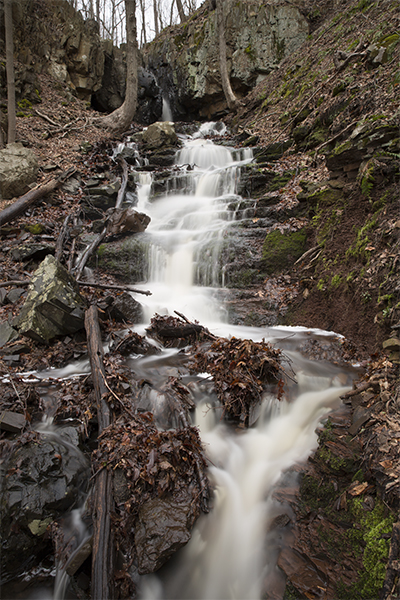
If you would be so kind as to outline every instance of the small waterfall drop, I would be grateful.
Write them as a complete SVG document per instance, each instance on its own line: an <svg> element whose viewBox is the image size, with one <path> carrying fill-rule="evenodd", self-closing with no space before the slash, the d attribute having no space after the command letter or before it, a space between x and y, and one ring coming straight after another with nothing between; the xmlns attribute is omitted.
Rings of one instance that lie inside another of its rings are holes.
<svg viewBox="0 0 400 600"><path fill-rule="evenodd" d="M173 117L169 102L168 102L167 98L163 97L162 102L162 121L174 122L173 121Z"/></svg>
<svg viewBox="0 0 400 600"><path fill-rule="evenodd" d="M227 209L228 203L236 196L237 184L240 173L240 166L251 161L251 151L244 156L234 149L214 144L211 140L193 136L185 141L184 146L176 153L175 164L179 171L164 195L153 198L148 184L144 184L139 192L138 210L146 213L152 218L145 235L149 242L149 281L145 284L151 287L152 295L145 303L146 322L155 314L172 314L176 310L183 312L189 319L196 319L206 324L221 320L222 312L211 300L213 288L221 284L222 272L218 259L225 233L230 223L231 215ZM208 136L211 128L203 128Z"/></svg>
<svg viewBox="0 0 400 600"><path fill-rule="evenodd" d="M217 335L249 338L258 341L268 339L287 350L298 381L287 394L288 401L279 401L273 397L266 397L256 426L237 435L232 429L217 419L205 401L197 406L196 418L210 463L210 476L215 487L214 507L210 514L200 517L193 531L191 541L156 575L142 577L140 585L140 600L259 600L265 592L264 581L276 566L276 551L267 544L266 526L278 510L273 495L274 487L283 475L293 464L306 459L316 444L316 429L322 418L340 404L340 396L348 390L352 377L351 371L309 361L300 356L298 348L303 337L333 335L327 332L285 328L270 329L237 327L224 323L223 313L213 299L213 289L221 285L222 271L219 261L220 250L233 219L227 205L236 198L241 165L251 162L252 153L250 149L234 150L222 145L218 146L202 136L224 136L224 128L206 123L177 153L175 162L186 185L180 193L178 184L171 186L165 195L156 198L146 197L141 208L152 217L147 233L151 238L148 285L153 294L148 305L146 319L150 319L154 313L173 314L174 309L207 326Z"/></svg>

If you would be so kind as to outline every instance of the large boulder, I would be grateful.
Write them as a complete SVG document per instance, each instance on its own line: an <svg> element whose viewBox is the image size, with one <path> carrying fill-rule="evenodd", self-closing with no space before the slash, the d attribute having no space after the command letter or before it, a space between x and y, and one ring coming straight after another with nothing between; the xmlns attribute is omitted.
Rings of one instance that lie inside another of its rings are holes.
<svg viewBox="0 0 400 600"><path fill-rule="evenodd" d="M84 327L84 312L86 308L86 302L80 294L78 286L75 280L65 268L53 256L48 255L39 266L32 277L28 292L28 296L14 325L18 329L19 333L42 343L47 343L53 338L59 335L65 335L73 333Z"/></svg>
<svg viewBox="0 0 400 600"><path fill-rule="evenodd" d="M38 174L38 163L37 158L34 152L26 148L20 143L9 143L4 149L0 150L0 199L11 199L22 195L29 190L29 185L35 182Z"/></svg>
<svg viewBox="0 0 400 600"><path fill-rule="evenodd" d="M157 149L166 146L176 145L178 139L173 124L169 122L156 122L149 126L143 133L142 140L147 149Z"/></svg>

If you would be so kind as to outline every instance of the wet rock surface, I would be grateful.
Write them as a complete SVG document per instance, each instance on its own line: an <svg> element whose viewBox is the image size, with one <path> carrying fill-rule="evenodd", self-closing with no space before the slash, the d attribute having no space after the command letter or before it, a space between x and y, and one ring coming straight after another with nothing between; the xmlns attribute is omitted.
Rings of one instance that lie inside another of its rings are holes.
<svg viewBox="0 0 400 600"><path fill-rule="evenodd" d="M23 573L39 556L51 550L51 541L47 532L48 526L59 516L78 504L89 474L89 466L87 461L73 443L67 431L48 436L31 433L21 438L21 443L16 445L9 458L2 466L2 492L1 499L2 519L1 523L2 543L2 575L4 582Z"/></svg>
<svg viewBox="0 0 400 600"><path fill-rule="evenodd" d="M176 551L187 543L191 536L191 527L193 520L193 516L191 507L192 497L188 496L185 502L177 502L171 499L164 499L160 498L149 501L140 509L135 527L135 545L138 558L138 569L140 574L152 573L158 570Z"/></svg>

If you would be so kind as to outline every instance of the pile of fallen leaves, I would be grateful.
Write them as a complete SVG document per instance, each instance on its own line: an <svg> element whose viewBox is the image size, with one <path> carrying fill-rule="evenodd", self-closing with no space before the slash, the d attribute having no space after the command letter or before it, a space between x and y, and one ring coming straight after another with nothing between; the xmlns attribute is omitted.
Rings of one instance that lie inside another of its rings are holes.
<svg viewBox="0 0 400 600"><path fill-rule="evenodd" d="M167 495L179 496L180 492L187 493L196 483L200 489L203 484L199 476L199 467L203 469L207 467L198 430L194 427L163 431L158 430L154 422L152 412L142 412L128 419L123 416L104 430L99 437L99 445L93 456L93 465L96 473L104 467L112 471L122 470L128 492L126 501L124 496L120 502L116 501L120 514L126 518L137 514L141 506L150 499ZM201 489L195 496L199 499L205 490ZM200 500L195 508L200 512Z"/></svg>
<svg viewBox="0 0 400 600"><path fill-rule="evenodd" d="M276 383L278 398L283 394L283 380L285 373L281 365L282 352L265 342L256 343L251 340L233 339L219 338L207 346L199 346L195 352L190 367L193 372L208 372L213 378L215 390L224 410L224 417L239 422L240 426L248 426L250 414L253 407L260 403L267 384Z"/></svg>

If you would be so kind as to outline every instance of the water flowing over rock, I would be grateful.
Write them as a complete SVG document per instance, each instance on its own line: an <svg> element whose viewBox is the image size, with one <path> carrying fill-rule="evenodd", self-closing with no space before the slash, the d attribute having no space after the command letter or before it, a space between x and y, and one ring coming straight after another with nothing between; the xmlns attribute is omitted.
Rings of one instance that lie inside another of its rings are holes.
<svg viewBox="0 0 400 600"><path fill-rule="evenodd" d="M38 170L38 162L35 154L33 151L23 147L22 143L13 143L8 145L5 149L0 150L0 198L5 199L21 196L29 190L29 185L36 181Z"/></svg>
<svg viewBox="0 0 400 600"><path fill-rule="evenodd" d="M199 115L210 119L226 111L226 102L223 95L219 69L216 11L209 11L209 4L206 2L195 18L159 37L145 51L145 60L149 69L154 72L173 108L173 115L175 119L180 116ZM227 17L227 48L230 76L233 89L239 95L243 95L255 85L306 39L308 32L308 24L298 8L288 3L270 3L260 6L241 1L232 4L230 13Z"/></svg>
<svg viewBox="0 0 400 600"><path fill-rule="evenodd" d="M75 332L82 328L84 324L84 311L86 307L85 300L81 297L76 281L68 272L53 256L49 255L40 265L33 275L30 285L28 296L15 325L21 334L43 343L47 342L58 335L64 335Z"/></svg>
<svg viewBox="0 0 400 600"><path fill-rule="evenodd" d="M135 542L139 565L139 573L143 574L155 572L166 562L171 555L188 542L191 536L190 529L190 523L193 519L191 507L192 498L189 494L186 503L178 503L170 499L157 498L149 501L141 508L135 528Z"/></svg>

